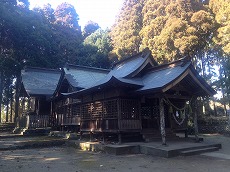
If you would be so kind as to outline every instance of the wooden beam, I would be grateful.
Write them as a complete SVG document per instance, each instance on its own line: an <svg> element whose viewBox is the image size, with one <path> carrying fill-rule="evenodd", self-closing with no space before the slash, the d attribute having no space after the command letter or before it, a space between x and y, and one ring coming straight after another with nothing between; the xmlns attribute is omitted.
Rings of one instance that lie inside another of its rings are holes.
<svg viewBox="0 0 230 172"><path fill-rule="evenodd" d="M175 87L171 88L171 90L176 91L182 92L180 91L186 92L190 95L193 95L195 93L193 92L192 91L187 89L179 83L179 85L178 83Z"/></svg>
<svg viewBox="0 0 230 172"><path fill-rule="evenodd" d="M190 75L198 85L210 95L214 95L207 89L206 88L206 87L202 85L195 75L193 73L190 69L189 72Z"/></svg>
<svg viewBox="0 0 230 172"><path fill-rule="evenodd" d="M189 100L192 98L189 96L175 95L168 94L164 94L165 96L165 97L173 99L180 99Z"/></svg>
<svg viewBox="0 0 230 172"><path fill-rule="evenodd" d="M161 90L164 92L166 92L167 91L178 84L181 80L185 78L189 73L188 69L186 72L185 72L177 79L166 87Z"/></svg>
<svg viewBox="0 0 230 172"><path fill-rule="evenodd" d="M162 145L166 145L166 137L165 124L165 120L164 107L164 103L163 98L161 98L159 99L160 113L160 125L161 133L162 141Z"/></svg>

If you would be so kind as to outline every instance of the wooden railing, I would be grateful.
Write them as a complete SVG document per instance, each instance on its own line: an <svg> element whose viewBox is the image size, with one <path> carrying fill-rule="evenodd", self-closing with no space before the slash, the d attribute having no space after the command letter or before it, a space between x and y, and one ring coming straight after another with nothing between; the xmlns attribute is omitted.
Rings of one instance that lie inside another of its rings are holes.
<svg viewBox="0 0 230 172"><path fill-rule="evenodd" d="M111 130L117 131L118 129L118 120L116 119L95 119L97 120L91 119L92 120L88 119L90 120L82 120L81 123L81 130L99 131L109 131L107 130L113 131Z"/></svg>
<svg viewBox="0 0 230 172"><path fill-rule="evenodd" d="M73 117L66 117L63 119L63 123L61 124L66 125L80 125L80 117L76 116L71 116Z"/></svg>
<svg viewBox="0 0 230 172"><path fill-rule="evenodd" d="M20 118L18 122L19 123L19 127L22 128L32 129L39 128L44 128L49 127L49 115L39 115L32 113L34 114L32 114L26 113L28 114L23 114Z"/></svg>
<svg viewBox="0 0 230 172"><path fill-rule="evenodd" d="M66 117L62 114L60 114L57 116L57 120L56 124L57 126L68 125L80 125L80 120L81 120L79 116L74 116Z"/></svg>
<svg viewBox="0 0 230 172"><path fill-rule="evenodd" d="M137 129L141 129L141 124L140 120L120 120L120 130L128 130Z"/></svg>

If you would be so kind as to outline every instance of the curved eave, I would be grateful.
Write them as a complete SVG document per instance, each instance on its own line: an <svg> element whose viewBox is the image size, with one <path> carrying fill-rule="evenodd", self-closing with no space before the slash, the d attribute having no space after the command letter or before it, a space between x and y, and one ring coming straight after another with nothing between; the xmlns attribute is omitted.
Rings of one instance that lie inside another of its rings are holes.
<svg viewBox="0 0 230 172"><path fill-rule="evenodd" d="M193 80L189 82L193 82L202 89L198 91L192 90L191 90L194 95L197 96L212 96L217 93L216 92L211 86L207 84L205 80L201 77L200 76L197 71L196 71L192 65L188 65L190 66L180 75L176 78L170 82L166 84L163 86L149 89L137 91L139 93L146 93L144 94L151 93L164 93L166 92L175 86L183 80L186 76L190 76L192 79Z"/></svg>
<svg viewBox="0 0 230 172"><path fill-rule="evenodd" d="M63 82L65 77L65 73L63 69L61 69L61 74L56 88L53 94L50 99L52 100L55 99L55 98L59 91Z"/></svg>
<svg viewBox="0 0 230 172"><path fill-rule="evenodd" d="M30 95L26 90L22 81L21 86L20 93L20 97L30 97Z"/></svg>
<svg viewBox="0 0 230 172"><path fill-rule="evenodd" d="M151 57L146 57L145 61L144 61L142 65L141 63L141 66L136 69L136 70L129 74L130 75L125 76L125 78L131 77L135 77L136 76L149 64L152 66L154 66L154 62L150 59L152 58L150 55L150 53L147 55Z"/></svg>
<svg viewBox="0 0 230 172"><path fill-rule="evenodd" d="M111 78L106 81L102 83L92 87L75 92L67 94L64 95L66 96L68 95L72 97L73 96L79 96L81 95L90 93L98 91L103 89L115 87L117 88L118 87L124 87L133 89L137 89L142 87L143 85L139 83L135 83L130 80L130 83L128 80L124 79L120 79L113 76Z"/></svg>
<svg viewBox="0 0 230 172"><path fill-rule="evenodd" d="M190 73L193 78L196 82L198 84L207 92L209 96L212 96L217 93L204 79L205 78L202 78L192 65L190 68Z"/></svg>

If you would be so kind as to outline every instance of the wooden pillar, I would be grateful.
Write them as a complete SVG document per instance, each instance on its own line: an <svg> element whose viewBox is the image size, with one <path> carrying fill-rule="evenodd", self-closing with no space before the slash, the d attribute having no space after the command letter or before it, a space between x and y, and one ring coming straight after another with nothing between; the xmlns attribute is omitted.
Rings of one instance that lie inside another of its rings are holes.
<svg viewBox="0 0 230 172"><path fill-rule="evenodd" d="M79 140L82 140L83 133L84 132L80 131L80 136Z"/></svg>
<svg viewBox="0 0 230 172"><path fill-rule="evenodd" d="M117 144L121 144L122 143L121 134L121 100L119 99L117 99L117 103L118 113L118 141L119 143Z"/></svg>
<svg viewBox="0 0 230 172"><path fill-rule="evenodd" d="M162 141L162 145L166 145L166 139L165 124L165 120L164 107L164 103L163 98L160 98L159 101L160 115L160 125L161 133Z"/></svg>
<svg viewBox="0 0 230 172"><path fill-rule="evenodd" d="M188 138L188 129L186 129L185 132L185 138Z"/></svg>
<svg viewBox="0 0 230 172"><path fill-rule="evenodd" d="M198 128L198 124L197 119L198 121L197 112L198 108L197 107L197 103L195 100L194 104L195 102L194 107L194 125L195 139L196 142L199 142L199 139L198 134L199 136Z"/></svg>
<svg viewBox="0 0 230 172"><path fill-rule="evenodd" d="M195 97L192 99L192 103L190 104L192 104L193 118L194 127L195 141L198 142L199 142L199 139L198 134L199 136L198 128L198 124L197 119L198 121L198 115L197 117L198 113L197 115L198 111L198 106L197 97Z"/></svg>
<svg viewBox="0 0 230 172"><path fill-rule="evenodd" d="M122 143L121 134L119 131L118 136L118 141L119 143L117 144L121 144Z"/></svg>
<svg viewBox="0 0 230 172"><path fill-rule="evenodd" d="M26 129L29 129L31 127L30 124L30 115L26 115Z"/></svg>
<svg viewBox="0 0 230 172"><path fill-rule="evenodd" d="M90 142L93 141L93 134L91 130L90 133Z"/></svg>
<svg viewBox="0 0 230 172"><path fill-rule="evenodd" d="M102 132L102 136L103 138L102 143L105 144L105 134L106 133Z"/></svg>

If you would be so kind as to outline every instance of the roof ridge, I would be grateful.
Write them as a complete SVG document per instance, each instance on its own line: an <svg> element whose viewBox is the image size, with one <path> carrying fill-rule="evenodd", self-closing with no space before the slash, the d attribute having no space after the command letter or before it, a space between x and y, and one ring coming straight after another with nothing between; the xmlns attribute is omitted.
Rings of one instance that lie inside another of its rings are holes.
<svg viewBox="0 0 230 172"><path fill-rule="evenodd" d="M157 65L159 66L154 66L147 70L147 73L153 71L157 71L162 70L166 68L168 68L172 65L174 64L179 65L181 65L183 67L186 63L190 62L191 64L191 61L190 61L185 58L183 58L176 60L165 64ZM182 64L179 64L180 63Z"/></svg>
<svg viewBox="0 0 230 172"><path fill-rule="evenodd" d="M127 57L113 64L112 68L113 68L121 63L122 63L131 59L135 58L136 57L140 57L140 54L142 58L145 58L147 54L151 53L152 52L148 49L150 48L145 48L144 50L134 55L130 56Z"/></svg>
<svg viewBox="0 0 230 172"><path fill-rule="evenodd" d="M108 71L109 73L110 69L100 68L88 66L81 65L77 65L66 63L63 68L67 68L68 71L68 67L82 68L88 69L99 70L104 71Z"/></svg>
<svg viewBox="0 0 230 172"><path fill-rule="evenodd" d="M25 66L27 67L23 67L25 68L21 70L24 70L25 72L30 71L43 71L54 72L58 72L58 73L62 71L59 69L45 68L37 67Z"/></svg>

